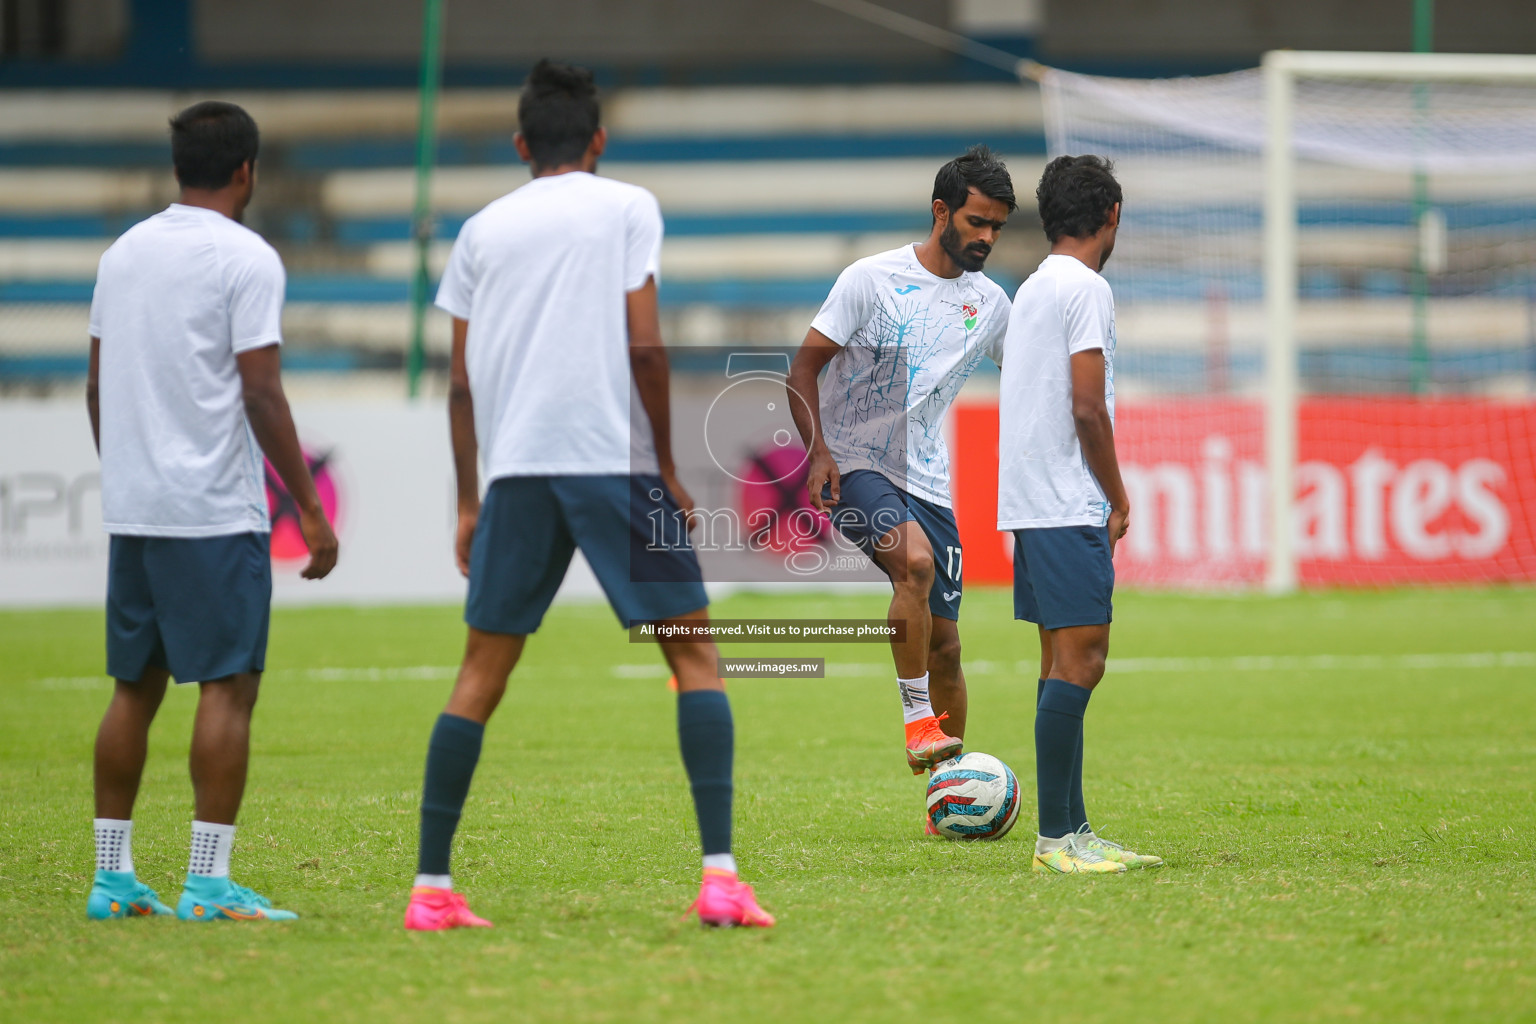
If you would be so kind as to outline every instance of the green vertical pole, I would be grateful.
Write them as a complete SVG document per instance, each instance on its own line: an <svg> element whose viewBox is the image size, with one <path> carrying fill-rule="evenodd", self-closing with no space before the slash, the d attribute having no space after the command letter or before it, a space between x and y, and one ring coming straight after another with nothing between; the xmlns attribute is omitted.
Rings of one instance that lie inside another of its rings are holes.
<svg viewBox="0 0 1536 1024"><path fill-rule="evenodd" d="M1426 223L1430 208L1428 176L1422 169L1416 168L1413 175L1412 213L1416 234L1411 286L1412 300L1412 319L1411 388L1414 394L1428 392L1430 380L1430 360L1428 331L1429 311L1429 272L1424 248ZM1433 48L1434 0L1414 0L1412 44L1415 53L1430 53ZM1427 84L1420 82L1414 85L1414 102L1421 136L1426 123L1429 101Z"/></svg>
<svg viewBox="0 0 1536 1024"><path fill-rule="evenodd" d="M1434 0L1414 0L1413 47L1414 52L1429 52L1433 51Z"/></svg>
<svg viewBox="0 0 1536 1024"><path fill-rule="evenodd" d="M425 319L430 283L429 263L433 231L430 196L431 174L435 159L436 138L435 121L436 106L441 77L441 43L443 0L423 0L423 31L420 73L418 129L416 147L415 189L412 230L416 258L411 290L412 334L407 360L408 395L413 399L418 396L425 359Z"/></svg>

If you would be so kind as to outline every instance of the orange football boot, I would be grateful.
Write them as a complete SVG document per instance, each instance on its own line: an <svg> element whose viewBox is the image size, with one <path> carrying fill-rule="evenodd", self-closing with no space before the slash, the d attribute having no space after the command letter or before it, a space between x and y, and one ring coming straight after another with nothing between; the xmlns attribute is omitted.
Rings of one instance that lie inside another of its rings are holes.
<svg viewBox="0 0 1536 1024"><path fill-rule="evenodd" d="M963 748L963 740L945 734L939 723L949 716L930 716L905 725L907 762L914 775L919 775L945 760L959 756Z"/></svg>

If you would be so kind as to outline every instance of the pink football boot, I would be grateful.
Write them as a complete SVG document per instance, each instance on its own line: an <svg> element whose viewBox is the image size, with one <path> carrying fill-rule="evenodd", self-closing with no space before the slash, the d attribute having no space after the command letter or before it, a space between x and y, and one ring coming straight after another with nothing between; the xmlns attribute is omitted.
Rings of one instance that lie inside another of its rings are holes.
<svg viewBox="0 0 1536 1024"><path fill-rule="evenodd" d="M736 874L721 869L705 868L699 896L684 915L696 911L703 925L711 927L772 927L776 920L758 905L751 886L741 882Z"/></svg>
<svg viewBox="0 0 1536 1024"><path fill-rule="evenodd" d="M475 915L469 909L463 896L451 890L421 886L412 889L411 899L405 914L404 925L407 930L436 931L462 927L492 927L492 923Z"/></svg>

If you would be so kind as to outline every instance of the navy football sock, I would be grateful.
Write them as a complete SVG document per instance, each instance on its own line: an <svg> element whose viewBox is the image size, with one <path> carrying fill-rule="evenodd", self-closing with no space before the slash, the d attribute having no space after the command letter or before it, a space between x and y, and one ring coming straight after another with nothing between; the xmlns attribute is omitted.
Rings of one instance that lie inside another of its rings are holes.
<svg viewBox="0 0 1536 1024"><path fill-rule="evenodd" d="M1073 832L1079 831L1088 823L1082 787L1083 740L1080 736L1076 749L1069 792L1069 816ZM1041 677L1037 683L1037 711L1044 692L1046 680Z"/></svg>
<svg viewBox="0 0 1536 1024"><path fill-rule="evenodd" d="M729 703L724 691L702 690L681 693L676 704L680 749L692 788L704 856L731 852L732 770L734 743L734 724Z"/></svg>
<svg viewBox="0 0 1536 1024"><path fill-rule="evenodd" d="M437 719L429 744L422 801L418 869L420 874L449 875L451 846L481 750L484 725L462 717L443 713Z"/></svg>
<svg viewBox="0 0 1536 1024"><path fill-rule="evenodd" d="M1069 793L1069 801L1070 821L1074 832L1082 830L1088 823L1082 784L1082 773L1084 742L1084 734L1080 728L1073 765Z"/></svg>
<svg viewBox="0 0 1536 1024"><path fill-rule="evenodd" d="M1045 681L1035 721L1039 834L1048 838L1059 838L1071 833L1071 793L1073 766L1081 744L1083 717L1092 691L1053 677Z"/></svg>

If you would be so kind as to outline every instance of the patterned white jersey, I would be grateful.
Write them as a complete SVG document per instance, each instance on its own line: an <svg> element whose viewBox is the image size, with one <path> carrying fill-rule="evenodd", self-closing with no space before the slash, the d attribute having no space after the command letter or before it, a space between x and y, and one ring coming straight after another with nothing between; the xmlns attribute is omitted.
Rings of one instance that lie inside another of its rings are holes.
<svg viewBox="0 0 1536 1024"><path fill-rule="evenodd" d="M843 271L811 326L843 349L830 362L820 389L820 412L825 439L841 473L863 468L879 471L907 492L950 508L949 452L943 434L944 415L965 382L983 358L999 359L1010 307L1005 291L980 272L966 272L955 278L940 278L921 266L912 244L859 260Z"/></svg>

